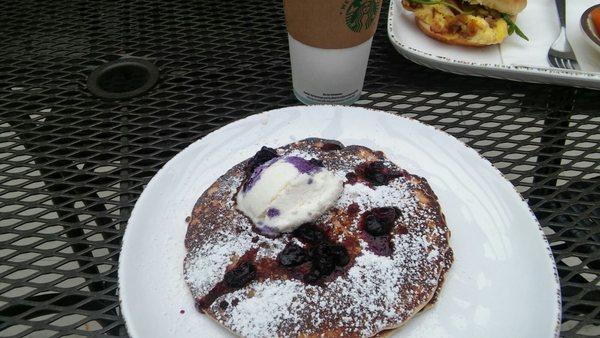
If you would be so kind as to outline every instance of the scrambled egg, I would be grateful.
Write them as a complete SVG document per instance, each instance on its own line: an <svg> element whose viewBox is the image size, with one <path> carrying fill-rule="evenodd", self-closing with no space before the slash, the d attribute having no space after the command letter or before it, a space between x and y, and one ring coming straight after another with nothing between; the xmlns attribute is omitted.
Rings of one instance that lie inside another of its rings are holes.
<svg viewBox="0 0 600 338"><path fill-rule="evenodd" d="M501 43L508 36L508 24L501 18L494 19L490 17L486 18L468 14L456 15L446 6L442 4L436 4L434 5L423 5L418 8L412 9L416 17L430 26L432 32L440 34L450 40L459 39L464 39L474 44L481 45L488 45Z"/></svg>

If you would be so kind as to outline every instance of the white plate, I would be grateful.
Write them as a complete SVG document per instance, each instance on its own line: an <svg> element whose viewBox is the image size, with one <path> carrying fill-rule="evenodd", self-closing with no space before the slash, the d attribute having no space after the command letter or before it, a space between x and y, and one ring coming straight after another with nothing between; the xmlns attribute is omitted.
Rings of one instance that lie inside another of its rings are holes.
<svg viewBox="0 0 600 338"><path fill-rule="evenodd" d="M229 337L228 332L195 310L193 300L183 280L184 239L187 226L185 221L198 197L216 179L233 165L249 157L263 145L278 146L308 137L319 137L340 140L346 145L359 144L383 151L394 161L411 172L426 178L438 196L452 233L451 244L455 252L456 260L450 271L439 301L432 309L414 318L396 334L403 337L445 337L528 338L557 336L560 320L560 291L551 251L533 214L511 184L486 160L473 150L449 135L413 120L378 111L338 106L302 106L269 111L229 124L194 143L170 160L152 179L140 197L131 216L124 236L119 268L121 308L132 337Z"/></svg>
<svg viewBox="0 0 600 338"><path fill-rule="evenodd" d="M583 42L584 37L579 27L579 16L576 23L569 17L567 19L568 36L582 66L585 71L568 70L551 67L547 59L547 51L559 32L558 18L553 0L540 0L530 1L527 8L519 15L517 22L530 39L528 43L515 35L511 36L501 45L477 48L448 45L429 38L416 27L412 13L407 13L395 0L390 2L387 27L389 39L397 51L410 60L424 66L452 73L538 83L556 84L595 89L600 89L599 61L589 57L588 46Z"/></svg>

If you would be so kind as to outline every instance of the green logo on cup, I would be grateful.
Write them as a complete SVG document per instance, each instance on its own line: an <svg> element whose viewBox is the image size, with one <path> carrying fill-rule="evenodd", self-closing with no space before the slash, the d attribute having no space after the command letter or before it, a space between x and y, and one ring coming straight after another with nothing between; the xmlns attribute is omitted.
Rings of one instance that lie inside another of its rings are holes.
<svg viewBox="0 0 600 338"><path fill-rule="evenodd" d="M355 32L359 32L368 29L374 23L378 10L378 5L377 0L351 0L347 4L345 21L348 28ZM346 6L346 2L342 7Z"/></svg>

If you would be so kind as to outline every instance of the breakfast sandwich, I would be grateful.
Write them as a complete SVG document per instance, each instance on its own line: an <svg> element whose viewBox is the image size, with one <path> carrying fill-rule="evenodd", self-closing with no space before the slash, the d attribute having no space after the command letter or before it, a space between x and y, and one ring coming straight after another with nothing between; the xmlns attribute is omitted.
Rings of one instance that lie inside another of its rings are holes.
<svg viewBox="0 0 600 338"><path fill-rule="evenodd" d="M515 34L528 41L527 37L515 23L515 17L527 6L527 0L402 0L402 4L405 9L414 13L416 23L419 29L429 36L437 40L451 44L469 46L484 46L502 43L508 35Z"/></svg>

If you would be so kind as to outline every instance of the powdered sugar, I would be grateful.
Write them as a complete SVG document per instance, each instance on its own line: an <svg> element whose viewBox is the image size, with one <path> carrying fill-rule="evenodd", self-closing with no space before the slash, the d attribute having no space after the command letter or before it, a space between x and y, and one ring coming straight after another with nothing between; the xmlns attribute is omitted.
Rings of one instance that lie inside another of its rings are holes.
<svg viewBox="0 0 600 338"><path fill-rule="evenodd" d="M430 251L427 257L428 262L429 261L433 261L433 260L438 258L439 256L439 251L437 249L433 249L435 250Z"/></svg>
<svg viewBox="0 0 600 338"><path fill-rule="evenodd" d="M269 258L275 258L277 253L282 251L285 247L286 243L280 240L274 241L265 237L260 237L255 247L259 248L257 254L256 259Z"/></svg>
<svg viewBox="0 0 600 338"><path fill-rule="evenodd" d="M313 158L320 159L328 162L328 158L324 158L322 153L315 149L291 149L283 152L284 155L291 156L296 156L305 159L309 160ZM364 161L361 157L351 154L347 154L344 160L344 168L349 166L354 167ZM346 170L340 170L340 165L335 161L331 161L327 164L329 164L328 169L333 171L337 173L337 174L341 174L340 178L345 178Z"/></svg>
<svg viewBox="0 0 600 338"><path fill-rule="evenodd" d="M306 160L309 160L313 158L317 158L318 154L317 153L312 151L301 150L293 149L295 150L290 150L283 153L287 156L291 156L298 157L302 158Z"/></svg>
<svg viewBox="0 0 600 338"><path fill-rule="evenodd" d="M387 186L377 186L373 188L361 183L351 184L346 184L342 194L335 207L342 208L346 208L351 204L356 203L361 213L373 208L394 206L401 211L398 222L402 223L413 222L423 223L428 219L429 211L421 209L417 212L419 203L413 193L414 185L402 178L391 181ZM357 218L351 226L357 226L358 219ZM419 213L419 217L414 217Z"/></svg>
<svg viewBox="0 0 600 338"><path fill-rule="evenodd" d="M252 247L251 237L251 233L246 233L236 236L229 233L217 233L210 241L206 241L206 244L198 247L188 255L192 259L186 260L185 271L185 279L187 283L195 288L197 293L202 294L206 294L222 277L225 272L226 267L231 264L233 259L241 256Z"/></svg>
<svg viewBox="0 0 600 338"><path fill-rule="evenodd" d="M280 325L287 322L293 323L297 318L293 309L293 300L301 294L304 287L300 282L291 280L276 280L263 283L253 283L250 287L253 289L255 296L250 298L245 295L246 290L239 290L230 294L226 295L225 300L231 304L235 298L240 302L232 308L225 319L227 323L234 331L238 332L247 337L270 337L278 330Z"/></svg>
<svg viewBox="0 0 600 338"><path fill-rule="evenodd" d="M327 323L340 322L349 327L351 332L368 336L404 320L412 315L416 305L425 303L430 295L405 286L417 284L423 288L435 288L438 278L423 278L423 274L437 275L438 269L424 270L422 264L431 246L423 236L413 234L395 235L393 240L397 248L392 257L378 256L366 250L358 257L346 275L334 280L325 287L313 286L294 280L267 280L260 283L254 282L245 288L222 297L230 304L235 300L239 301L236 306L231 306L224 310L219 310L217 304L213 305L218 319L223 321L238 334L247 337L261 337L276 336L285 325L285 332L298 333L299 325L310 312L311 329L303 328L305 333L316 333L324 329ZM356 314L360 314L361 320L357 321ZM398 309L398 303L404 305Z"/></svg>
<svg viewBox="0 0 600 338"><path fill-rule="evenodd" d="M285 243L281 241L274 241L261 236L258 241L252 242L253 235L250 231L235 235L230 233L219 232L204 245L200 246L189 254L190 259L186 260L185 269L185 281L194 288L198 294L205 294L218 282L222 279L226 269L235 259L240 257L246 252L252 249L258 249L256 259L267 258L273 258L285 247Z"/></svg>
<svg viewBox="0 0 600 338"><path fill-rule="evenodd" d="M226 193L228 197L226 201L226 205L224 205L228 208L233 208L234 206L234 196L237 191L237 189L242 183L242 178L240 177L234 177L229 185L225 187L225 189L224 193Z"/></svg>
<svg viewBox="0 0 600 338"><path fill-rule="evenodd" d="M412 193L408 183L398 179L385 186L377 186L373 188L367 186L361 183L351 184L346 184L342 195L338 201L337 206L342 207L346 207L353 203L357 203L362 211L372 208L390 206L396 206L406 213L412 213L416 208L418 203Z"/></svg>

